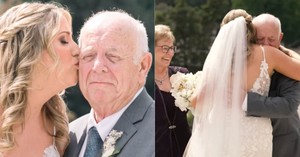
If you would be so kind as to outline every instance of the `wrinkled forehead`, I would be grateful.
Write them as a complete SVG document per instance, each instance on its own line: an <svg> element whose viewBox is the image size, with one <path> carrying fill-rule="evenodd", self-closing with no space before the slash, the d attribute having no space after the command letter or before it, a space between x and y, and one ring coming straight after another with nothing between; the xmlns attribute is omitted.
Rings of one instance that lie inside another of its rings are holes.
<svg viewBox="0 0 300 157"><path fill-rule="evenodd" d="M271 23L267 24L269 23L262 23L262 24L257 26L256 31L257 29L257 35L260 36L268 37L272 37L276 38L279 37L280 33L279 28L275 25Z"/></svg>
<svg viewBox="0 0 300 157"><path fill-rule="evenodd" d="M120 35L130 36L135 34L136 31L135 30L136 27L134 19L127 15L121 14L122 13L106 12L108 13L97 14L87 22L84 26L83 30L87 31L88 32L97 34L101 35L108 31L110 32L114 32Z"/></svg>
<svg viewBox="0 0 300 157"><path fill-rule="evenodd" d="M272 32L276 34L276 36L280 34L278 33L281 33L281 29L279 23L277 23L277 21L273 19L263 18L258 18L253 21L253 23L259 33L268 32Z"/></svg>
<svg viewBox="0 0 300 157"><path fill-rule="evenodd" d="M96 21L89 21L93 23L91 23L86 25L86 26L81 33L81 42L80 46L83 50L84 49L88 47L90 48L93 47L93 49L101 49L99 48L106 49L104 48L109 49L113 48L119 50L123 52L131 52L135 51L135 44L137 43L137 39L135 32L129 22L121 18L117 18L113 20L107 17L102 17L104 18L100 18Z"/></svg>

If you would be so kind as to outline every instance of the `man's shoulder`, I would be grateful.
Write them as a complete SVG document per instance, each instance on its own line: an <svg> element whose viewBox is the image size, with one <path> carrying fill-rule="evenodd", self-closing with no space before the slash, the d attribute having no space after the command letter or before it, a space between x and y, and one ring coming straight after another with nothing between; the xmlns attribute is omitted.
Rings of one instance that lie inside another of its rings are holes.
<svg viewBox="0 0 300 157"><path fill-rule="evenodd" d="M282 74L275 71L271 78L272 83L275 84L273 83L280 85L282 83L287 83L291 84L298 85L300 86L300 82L291 78L288 77Z"/></svg>
<svg viewBox="0 0 300 157"><path fill-rule="evenodd" d="M277 79L284 80L288 80L298 82L300 81L295 80L284 75L280 73L275 71L272 76L271 79Z"/></svg>
<svg viewBox="0 0 300 157"><path fill-rule="evenodd" d="M124 113L126 115L130 118L132 122L141 121L143 121L144 118L153 117L154 115L155 110L154 109L154 101L152 97L147 93L146 89L143 89L143 90L139 95L132 103L127 109Z"/></svg>

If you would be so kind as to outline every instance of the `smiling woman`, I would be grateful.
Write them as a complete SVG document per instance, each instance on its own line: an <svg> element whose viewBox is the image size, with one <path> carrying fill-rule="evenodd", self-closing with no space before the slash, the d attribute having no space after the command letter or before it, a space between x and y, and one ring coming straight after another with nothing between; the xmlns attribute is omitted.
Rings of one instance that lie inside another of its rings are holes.
<svg viewBox="0 0 300 157"><path fill-rule="evenodd" d="M156 156L161 157L181 157L190 136L191 135L187 121L187 116L186 118L187 111L182 111L174 105L175 100L170 91L171 89L170 76L177 72L186 73L189 71L186 68L170 66L171 61L173 57L176 52L176 46L174 46L175 38L172 32L168 26L164 25L156 25L155 28L155 83L156 87L155 92L155 109L156 113L155 122L155 132L156 144L155 146Z"/></svg>
<svg viewBox="0 0 300 157"><path fill-rule="evenodd" d="M68 132L68 118L67 120L65 105L58 93L67 88L77 83L78 59L79 48L75 43L72 38L71 16L67 10L59 6L53 4L31 3L24 3L13 7L6 11L0 18L0 94L0 111L1 115L0 124L0 156L50 157L58 157L62 155L69 141Z"/></svg>

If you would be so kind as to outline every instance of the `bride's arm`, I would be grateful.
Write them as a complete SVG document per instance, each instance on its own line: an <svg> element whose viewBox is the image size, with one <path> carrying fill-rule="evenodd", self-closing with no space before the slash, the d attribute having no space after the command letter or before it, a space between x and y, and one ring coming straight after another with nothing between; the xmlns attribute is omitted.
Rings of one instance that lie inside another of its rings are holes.
<svg viewBox="0 0 300 157"><path fill-rule="evenodd" d="M300 60L290 57L286 55L281 51L278 49L268 46L264 46L266 50L267 54L266 52L267 61L270 63L269 66L280 73L286 76L296 80L300 81Z"/></svg>
<svg viewBox="0 0 300 157"><path fill-rule="evenodd" d="M195 108L199 106L202 105L203 99L205 94L204 90L205 92L205 81L203 79L199 79L201 80L199 85L196 87L195 91L191 97L191 105L193 109L197 109Z"/></svg>

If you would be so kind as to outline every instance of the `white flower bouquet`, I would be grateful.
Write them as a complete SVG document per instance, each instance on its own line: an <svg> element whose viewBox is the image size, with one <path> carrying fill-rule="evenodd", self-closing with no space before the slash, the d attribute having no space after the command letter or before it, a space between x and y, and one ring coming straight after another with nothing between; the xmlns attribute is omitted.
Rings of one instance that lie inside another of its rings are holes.
<svg viewBox="0 0 300 157"><path fill-rule="evenodd" d="M194 93L195 92L197 83L200 81L201 71L196 72L195 74L189 73L186 74L178 72L170 77L171 85L171 91L170 89L171 94L175 99L175 105L180 108L181 111L187 111L187 109L191 110L193 114L193 109L191 105L192 97L192 96Z"/></svg>

